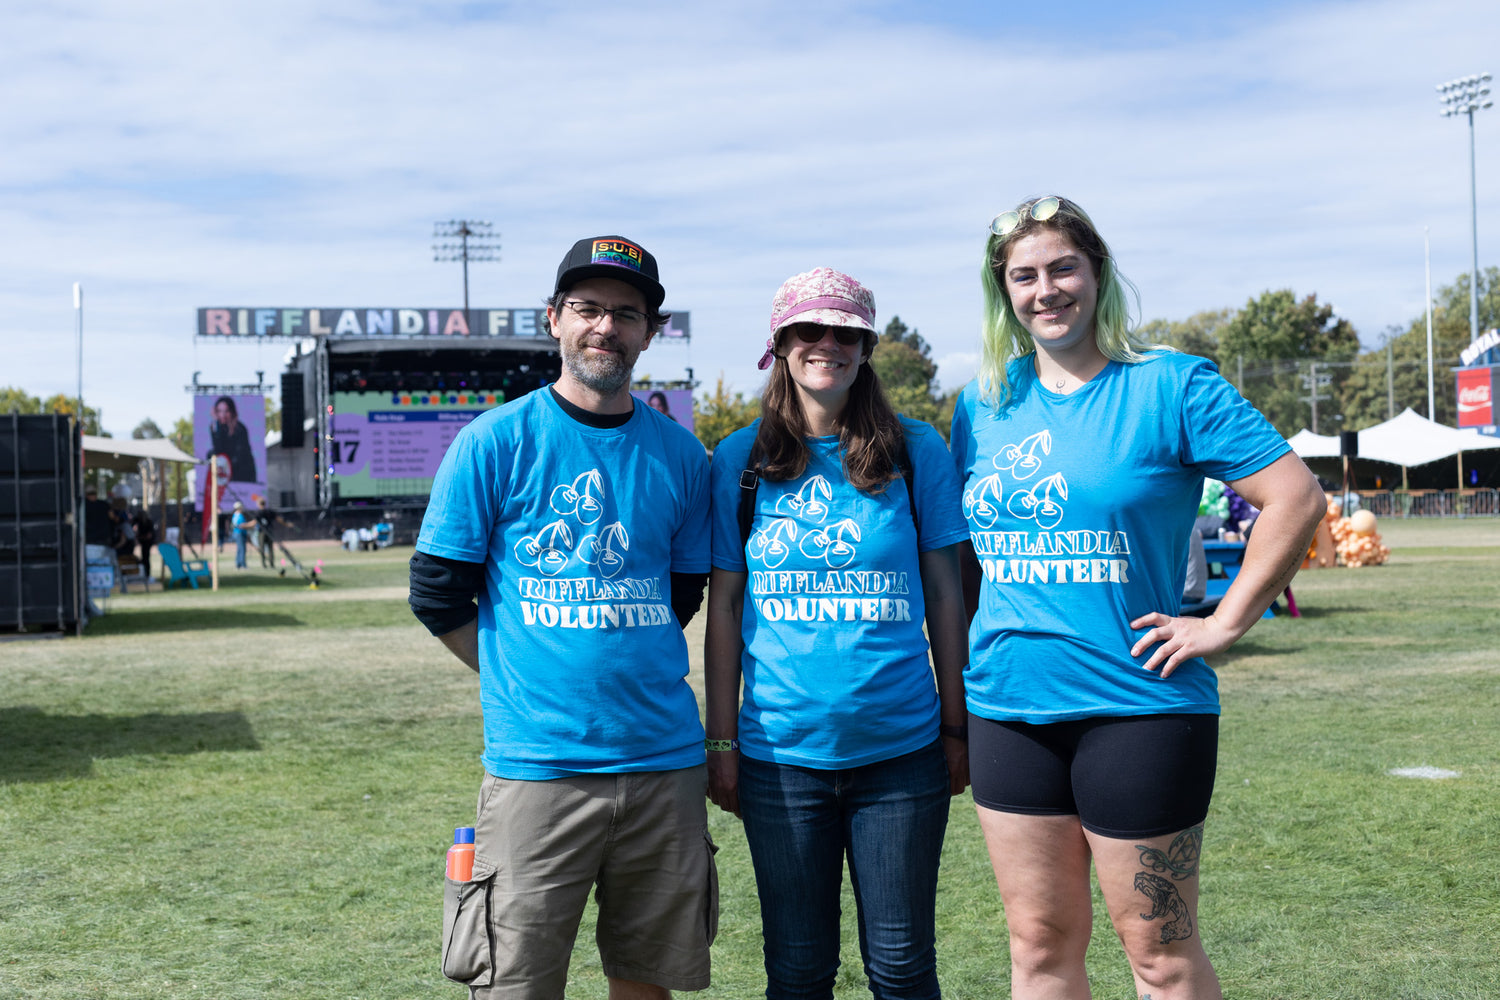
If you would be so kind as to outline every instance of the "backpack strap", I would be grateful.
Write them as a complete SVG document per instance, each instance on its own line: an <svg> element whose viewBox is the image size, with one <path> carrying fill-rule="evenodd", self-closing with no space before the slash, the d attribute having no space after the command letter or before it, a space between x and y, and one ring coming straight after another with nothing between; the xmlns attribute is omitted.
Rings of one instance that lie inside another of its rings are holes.
<svg viewBox="0 0 1500 1000"><path fill-rule="evenodd" d="M918 536L920 536L920 522L915 501L914 470L907 449L904 428L896 460L904 480L907 492L910 514Z"/></svg>
<svg viewBox="0 0 1500 1000"><path fill-rule="evenodd" d="M758 439L752 445L739 481L740 491L739 495L738 518L742 548L747 544L751 533L760 478L760 468L761 456Z"/></svg>

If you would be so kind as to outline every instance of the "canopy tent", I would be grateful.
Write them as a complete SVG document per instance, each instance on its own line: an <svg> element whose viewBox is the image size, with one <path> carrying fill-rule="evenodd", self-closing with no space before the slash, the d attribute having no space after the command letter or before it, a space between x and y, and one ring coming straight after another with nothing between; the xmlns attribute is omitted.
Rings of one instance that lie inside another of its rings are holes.
<svg viewBox="0 0 1500 1000"><path fill-rule="evenodd" d="M181 451L167 439L117 439L83 434L84 464L86 468L101 468L124 472L137 472L140 461L149 460L198 464L200 460Z"/></svg>
<svg viewBox="0 0 1500 1000"><path fill-rule="evenodd" d="M1500 438L1485 436L1471 429L1460 430L1430 421L1409 408L1390 420L1358 432L1359 458L1397 465L1404 468L1424 465L1467 452L1500 448ZM1287 441L1301 458L1336 458L1340 456L1339 437L1314 434L1304 428Z"/></svg>
<svg viewBox="0 0 1500 1000"><path fill-rule="evenodd" d="M1340 442L1338 437L1315 434L1305 428L1286 440L1298 456L1304 459L1315 458L1340 458Z"/></svg>
<svg viewBox="0 0 1500 1000"><path fill-rule="evenodd" d="M1409 408L1390 420L1359 432L1360 456L1406 467L1422 465L1467 452L1500 448L1500 438L1484 436L1471 429L1460 430L1430 421Z"/></svg>

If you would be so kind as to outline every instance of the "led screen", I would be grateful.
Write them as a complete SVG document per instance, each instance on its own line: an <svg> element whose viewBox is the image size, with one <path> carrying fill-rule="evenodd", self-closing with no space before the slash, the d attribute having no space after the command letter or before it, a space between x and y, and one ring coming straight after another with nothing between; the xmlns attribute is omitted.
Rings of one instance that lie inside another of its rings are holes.
<svg viewBox="0 0 1500 1000"><path fill-rule="evenodd" d="M345 391L332 393L331 441L326 442L328 469L341 501L364 499L426 498L446 448L461 429L480 414L506 401L501 391L482 390L393 392L379 391Z"/></svg>

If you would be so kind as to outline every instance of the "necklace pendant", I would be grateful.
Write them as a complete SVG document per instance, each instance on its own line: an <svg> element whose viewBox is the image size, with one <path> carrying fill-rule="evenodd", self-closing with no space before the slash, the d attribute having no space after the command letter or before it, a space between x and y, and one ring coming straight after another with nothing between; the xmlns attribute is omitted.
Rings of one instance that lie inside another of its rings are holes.
<svg viewBox="0 0 1500 1000"><path fill-rule="evenodd" d="M1056 389L1060 391L1064 387L1066 380L1064 379L1060 379L1055 383Z"/></svg>

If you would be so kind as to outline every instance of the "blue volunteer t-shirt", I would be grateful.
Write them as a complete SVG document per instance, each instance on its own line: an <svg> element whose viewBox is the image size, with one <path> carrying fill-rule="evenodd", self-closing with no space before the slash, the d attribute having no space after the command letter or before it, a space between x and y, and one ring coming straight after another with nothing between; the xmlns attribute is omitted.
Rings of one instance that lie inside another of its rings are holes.
<svg viewBox="0 0 1500 1000"><path fill-rule="evenodd" d="M486 770L502 778L545 779L573 773L669 770L702 764L704 753L696 698L686 680L689 667L685 639L671 608L670 571L703 573L709 570L707 463L703 446L685 429L638 401L628 422L617 428L592 428L565 414L545 388L477 417L457 435L441 463L416 547L427 554L486 564L478 621Z"/></svg>
<svg viewBox="0 0 1500 1000"><path fill-rule="evenodd" d="M712 470L714 567L747 574L742 626L743 701L737 730L741 751L756 759L820 768L856 767L916 750L937 738L938 702L923 626L925 608L917 554L961 542L967 533L959 508L959 483L940 437L929 425L902 418L913 475L920 540L902 477L877 496L861 493L844 480L838 437L809 438L811 459L803 477L782 483L761 479L750 540L742 546L738 520L740 480L760 422L727 437L714 451Z"/></svg>
<svg viewBox="0 0 1500 1000"><path fill-rule="evenodd" d="M970 629L971 657L965 677L968 708L981 717L1041 724L1089 717L1168 713L1218 713L1217 677L1201 657L1185 661L1167 678L1141 668L1154 650L1132 659L1129 649L1147 630L1131 630L1129 622L1150 612L1179 613L1189 544L1204 477L1233 481L1262 469L1290 450L1275 429L1203 358L1156 350L1139 364L1112 363L1070 396L1056 395L1037 381L1031 355L1015 360L1008 367L1014 398L998 413L979 398L977 381L964 389L954 416L950 447L964 485L963 507L983 576L979 610Z"/></svg>

